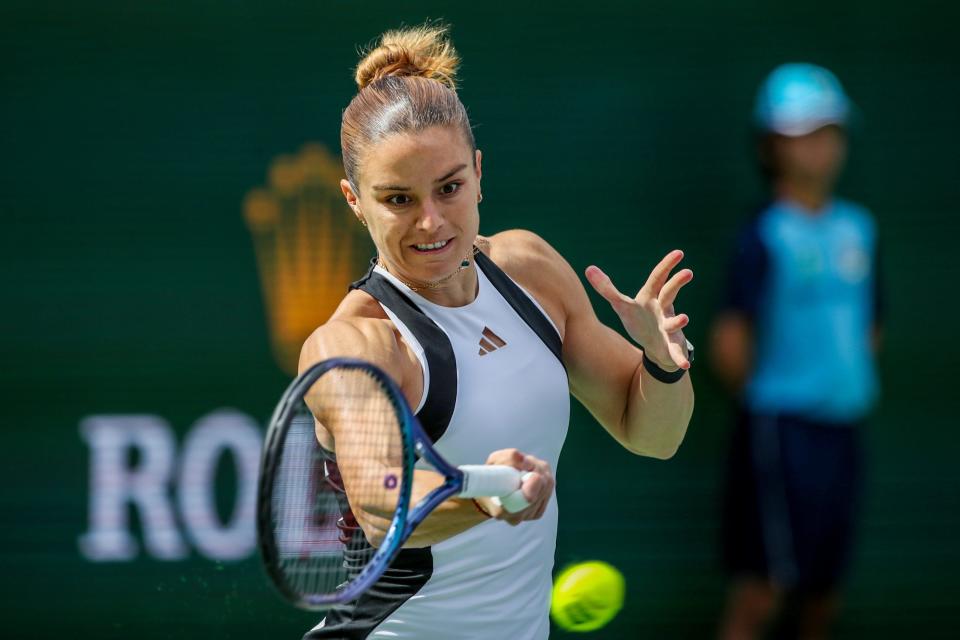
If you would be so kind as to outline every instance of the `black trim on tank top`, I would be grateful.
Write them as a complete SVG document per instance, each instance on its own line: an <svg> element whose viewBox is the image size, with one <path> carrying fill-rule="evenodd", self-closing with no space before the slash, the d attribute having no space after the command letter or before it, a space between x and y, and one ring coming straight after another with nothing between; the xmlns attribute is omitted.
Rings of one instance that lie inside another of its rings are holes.
<svg viewBox="0 0 960 640"><path fill-rule="evenodd" d="M455 355L449 338L443 330L420 309L412 300L384 276L374 271L377 262L374 258L366 275L356 282L350 285L350 289L359 289L371 295L396 315L413 334L423 348L430 374L429 389L424 389L426 399L417 416L427 434L433 442L437 441L447 429L455 407L457 392L457 371Z"/></svg>
<svg viewBox="0 0 960 640"><path fill-rule="evenodd" d="M365 276L351 285L350 289L362 289L387 307L406 325L422 345L430 372L430 387L424 390L426 400L417 417L430 438L435 441L442 436L448 425L456 400L456 364L453 350L447 335L388 279L373 270L377 261L373 260ZM322 627L313 629L303 636L303 640L336 639L341 640L361 640L367 638L378 626L425 586L433 572L433 557L430 547L401 549L386 570L369 589L354 601L336 605L327 611ZM371 549L359 526L349 526L356 522L346 500L340 502L342 517L338 525L343 535L354 535L354 540L349 544L358 554ZM334 456L327 455L325 462L327 478L339 483L339 473Z"/></svg>
<svg viewBox="0 0 960 640"><path fill-rule="evenodd" d="M324 626L310 631L303 636L303 640L337 639L342 640L361 640L367 638L376 628L402 605L423 588L433 574L433 559L430 547L401 549L383 576L356 600L335 606L328 610L324 619Z"/></svg>
<svg viewBox="0 0 960 640"><path fill-rule="evenodd" d="M490 281L525 323L531 328L563 365L562 354L562 341L557 331L546 316L520 287L488 257L479 251L475 256L475 261Z"/></svg>
<svg viewBox="0 0 960 640"><path fill-rule="evenodd" d="M441 437L447 428L455 406L457 393L457 372L455 355L448 335L431 319L396 285L374 269L376 262L375 258L364 277L350 285L350 289L361 289L379 301L403 322L422 346L430 373L429 389L425 389L426 399L417 416L429 437L435 442ZM379 625L426 585L433 573L433 559L431 547L401 549L386 571L371 588L354 601L335 606L327 612L323 627L309 631L303 640L330 638L350 640L367 638ZM491 283L514 310L561 362L562 343L558 334L548 319L523 291L485 255L477 253L476 262ZM344 533L363 536L362 530L351 526L352 515L345 501L342 506ZM326 463L336 471L335 457L330 456Z"/></svg>

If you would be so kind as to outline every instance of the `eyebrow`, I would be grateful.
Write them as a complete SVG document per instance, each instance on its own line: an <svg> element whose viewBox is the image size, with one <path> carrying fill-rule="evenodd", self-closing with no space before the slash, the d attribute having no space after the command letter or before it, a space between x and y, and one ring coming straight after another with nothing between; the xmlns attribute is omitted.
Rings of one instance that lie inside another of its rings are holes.
<svg viewBox="0 0 960 640"><path fill-rule="evenodd" d="M412 189L409 187L393 185L375 185L371 188L375 191L408 191ZM467 164L461 164L456 167L443 176L434 181L438 183L446 180L467 167Z"/></svg>

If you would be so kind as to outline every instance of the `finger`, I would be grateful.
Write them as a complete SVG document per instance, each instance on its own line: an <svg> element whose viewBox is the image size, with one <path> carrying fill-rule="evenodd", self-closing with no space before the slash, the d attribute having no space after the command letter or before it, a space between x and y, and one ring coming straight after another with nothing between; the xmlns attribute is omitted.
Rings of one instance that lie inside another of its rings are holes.
<svg viewBox="0 0 960 640"><path fill-rule="evenodd" d="M541 476L542 480L539 490L539 494L537 499L531 506L530 512L526 519L536 520L542 516L546 509L547 504L551 498L553 491L553 486L552 477L548 476Z"/></svg>
<svg viewBox="0 0 960 640"><path fill-rule="evenodd" d="M611 304L616 306L623 302L631 301L631 299L621 293L614 285L609 277L602 270L595 266L591 265L585 270L585 274L589 282L598 293Z"/></svg>
<svg viewBox="0 0 960 640"><path fill-rule="evenodd" d="M555 481L550 464L543 460L530 456L535 463L536 471L542 478L543 482L542 486L546 492L552 491Z"/></svg>
<svg viewBox="0 0 960 640"><path fill-rule="evenodd" d="M685 347L672 341L669 346L669 352L674 363L679 367L683 369L689 369L691 365L687 357Z"/></svg>
<svg viewBox="0 0 960 640"><path fill-rule="evenodd" d="M544 502L540 501L529 510L526 515L525 520L531 521L539 519L542 515L545 510Z"/></svg>
<svg viewBox="0 0 960 640"><path fill-rule="evenodd" d="M538 459L532 456L528 455L523 455L521 463L519 468L524 471L536 472L540 470L538 464Z"/></svg>
<svg viewBox="0 0 960 640"><path fill-rule="evenodd" d="M542 499L538 509L533 519L539 519L545 512L553 495L555 484L555 480L552 474L547 470L544 476L545 480L543 488ZM545 463L543 463L545 467L549 466Z"/></svg>
<svg viewBox="0 0 960 640"><path fill-rule="evenodd" d="M541 477L538 473L534 472L523 481L520 488L524 497L528 503L532 504L536 502L540 495L541 481Z"/></svg>
<svg viewBox="0 0 960 640"><path fill-rule="evenodd" d="M546 498L540 497L536 501L532 502L530 506L522 512L524 520L535 520L542 516L542 514L545 509Z"/></svg>
<svg viewBox="0 0 960 640"><path fill-rule="evenodd" d="M505 465L520 469L525 455L516 449L503 449L492 452L488 457L485 464L498 465Z"/></svg>
<svg viewBox="0 0 960 640"><path fill-rule="evenodd" d="M537 519L541 518L544 514L549 503L552 497L552 489L547 491L545 497L541 502L533 519Z"/></svg>
<svg viewBox="0 0 960 640"><path fill-rule="evenodd" d="M665 319L662 324L662 329L669 334L681 330L689 324L689 317L685 314L678 314L680 315Z"/></svg>
<svg viewBox="0 0 960 640"><path fill-rule="evenodd" d="M542 504L533 518L534 520L542 518L546 510L549 500L545 500Z"/></svg>
<svg viewBox="0 0 960 640"><path fill-rule="evenodd" d="M681 250L673 250L664 257L653 269L644 286L651 295L658 296L671 271L682 259L684 255Z"/></svg>
<svg viewBox="0 0 960 640"><path fill-rule="evenodd" d="M532 455L527 455L526 458L533 466L536 471L545 475L549 477L552 472L550 466L547 462L536 457Z"/></svg>
<svg viewBox="0 0 960 640"><path fill-rule="evenodd" d="M488 458L486 464L503 465L510 466L518 470L527 470L524 466L526 456L521 452L516 449L505 449L493 452Z"/></svg>
<svg viewBox="0 0 960 640"><path fill-rule="evenodd" d="M658 297L663 308L673 304L679 290L693 279L693 272L689 269L683 269L672 276L662 288Z"/></svg>

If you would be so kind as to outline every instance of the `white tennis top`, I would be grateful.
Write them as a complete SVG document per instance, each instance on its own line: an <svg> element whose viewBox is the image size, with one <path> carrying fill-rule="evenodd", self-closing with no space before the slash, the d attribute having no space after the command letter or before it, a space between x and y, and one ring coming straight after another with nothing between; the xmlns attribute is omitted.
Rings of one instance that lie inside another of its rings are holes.
<svg viewBox="0 0 960 640"><path fill-rule="evenodd" d="M569 392L566 371L557 358L478 268L479 290L476 299L463 307L444 307L426 300L379 266L374 270L387 278L448 335L456 359L457 383L456 403L448 426L434 446L451 465L483 464L491 452L512 447L547 461L556 472L569 421ZM367 637L423 640L486 639L537 640L549 637L548 617L558 517L555 493L542 519L514 526L492 519L431 547L433 566L427 583L374 628ZM423 369L425 395L429 389L430 371L421 344L390 308L385 311L417 354Z"/></svg>

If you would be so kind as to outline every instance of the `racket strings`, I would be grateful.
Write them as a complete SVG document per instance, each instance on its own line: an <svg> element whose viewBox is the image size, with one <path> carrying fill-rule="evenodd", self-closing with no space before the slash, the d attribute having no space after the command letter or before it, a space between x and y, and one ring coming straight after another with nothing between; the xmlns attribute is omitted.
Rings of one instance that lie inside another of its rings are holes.
<svg viewBox="0 0 960 640"><path fill-rule="evenodd" d="M320 453L324 474L324 480L328 487L336 493L341 513L341 517L337 519L336 525L340 532L339 541L345 545L350 544L356 532L361 529L346 497L346 492L341 474L333 453L320 446Z"/></svg>
<svg viewBox="0 0 960 640"><path fill-rule="evenodd" d="M281 446L279 469L275 478L271 517L279 565L287 589L299 595L308 604L345 588L360 575L373 559L378 550L369 541L361 526L364 516L388 526L396 508L403 468L399 421L395 407L380 382L365 372L351 371L343 374L335 370L325 375L335 383L327 383L321 378L298 405ZM319 446L315 415L321 419L320 427L337 433L336 454Z"/></svg>

